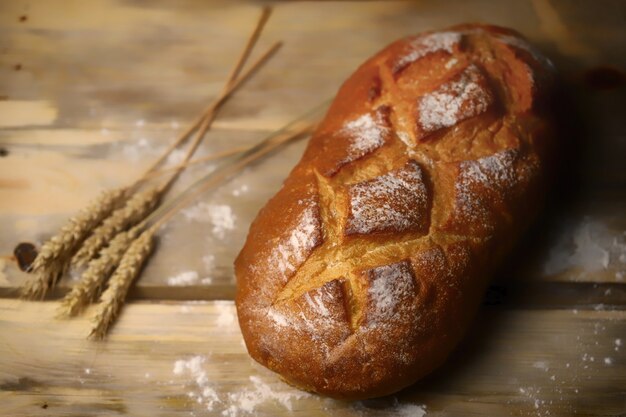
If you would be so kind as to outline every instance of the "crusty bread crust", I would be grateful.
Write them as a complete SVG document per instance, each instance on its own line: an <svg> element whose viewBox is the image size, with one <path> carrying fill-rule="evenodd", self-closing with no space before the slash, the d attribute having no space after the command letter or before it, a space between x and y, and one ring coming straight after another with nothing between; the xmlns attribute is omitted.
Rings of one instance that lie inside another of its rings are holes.
<svg viewBox="0 0 626 417"><path fill-rule="evenodd" d="M285 380L301 388L339 398L360 399L389 394L405 387L442 364L468 327L495 266L531 220L545 190L547 159L554 144L553 134L544 112L553 73L551 64L514 31L486 25L464 25L398 40L367 61L344 83L301 159L277 194L264 206L251 226L247 240L236 261L238 319L247 347L253 359L282 375Z"/></svg>

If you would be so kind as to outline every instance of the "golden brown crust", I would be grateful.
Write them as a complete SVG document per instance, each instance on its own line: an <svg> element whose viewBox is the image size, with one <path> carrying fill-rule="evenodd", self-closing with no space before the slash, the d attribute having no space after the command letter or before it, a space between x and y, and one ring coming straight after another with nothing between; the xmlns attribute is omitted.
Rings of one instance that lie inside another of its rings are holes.
<svg viewBox="0 0 626 417"><path fill-rule="evenodd" d="M507 29L483 25L464 25L399 40L368 60L345 82L304 154L280 190L260 212L234 265L238 282L237 305L240 325L250 356L301 388L335 397L354 399L386 395L405 387L439 366L462 337L479 303L492 269L532 218L545 184L546 159L552 146L551 129L543 112L552 77L551 65L518 34Z"/></svg>

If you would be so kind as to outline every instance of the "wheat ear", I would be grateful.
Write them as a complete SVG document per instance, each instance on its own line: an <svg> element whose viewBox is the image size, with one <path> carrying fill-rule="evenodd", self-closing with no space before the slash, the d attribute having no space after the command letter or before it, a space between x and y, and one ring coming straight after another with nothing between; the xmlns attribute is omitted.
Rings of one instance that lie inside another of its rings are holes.
<svg viewBox="0 0 626 417"><path fill-rule="evenodd" d="M116 318L123 304L130 286L139 273L144 263L152 251L154 244L154 236L156 228L152 227L144 232L136 239L132 243L128 249L124 254L119 265L111 277L107 289L102 293L98 307L94 316L94 324L88 337L99 340L104 338L109 328Z"/></svg>
<svg viewBox="0 0 626 417"><path fill-rule="evenodd" d="M87 265L89 261L95 257L98 253L116 234L125 229L138 223L146 217L153 209L157 204L162 193L162 187L158 186L154 186L145 190L138 192L128 199L124 206L116 210L99 226L93 231L92 235L87 238L72 260L72 265L76 267L81 267Z"/></svg>
<svg viewBox="0 0 626 417"><path fill-rule="evenodd" d="M141 226L136 226L129 230L118 233L109 243L109 245L101 250L98 258L90 261L86 269L81 276L81 280L74 285L71 290L63 299L57 311L57 317L69 317L78 315L89 304L98 296L108 278L116 267L120 262L124 254L133 241L140 234Z"/></svg>
<svg viewBox="0 0 626 417"><path fill-rule="evenodd" d="M92 203L73 217L69 221L60 231L43 245L32 265L31 270L35 275L32 279L28 280L21 289L22 297L31 299L44 297L47 290L55 285L68 268L71 257L93 228L99 224L116 209L127 196L127 188L121 188L105 191Z"/></svg>

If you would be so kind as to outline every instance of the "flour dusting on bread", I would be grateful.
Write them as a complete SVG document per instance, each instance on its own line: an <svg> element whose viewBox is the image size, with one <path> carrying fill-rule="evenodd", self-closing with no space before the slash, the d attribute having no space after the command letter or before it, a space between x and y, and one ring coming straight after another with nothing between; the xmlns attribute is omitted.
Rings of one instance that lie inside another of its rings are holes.
<svg viewBox="0 0 626 417"><path fill-rule="evenodd" d="M346 229L346 234L364 234L375 232L418 230L426 224L428 196L421 169L417 163L411 161L403 168L388 173L371 180L355 184L349 188L350 204L350 214L347 220Z"/></svg>
<svg viewBox="0 0 626 417"><path fill-rule="evenodd" d="M406 298L414 296L415 290L414 280L409 262L401 262L392 264L381 266L368 271L370 286L368 289L368 296L372 311L368 313L368 325L388 322L394 318L398 319L402 319L402 315L398 315L404 306L401 305Z"/></svg>
<svg viewBox="0 0 626 417"><path fill-rule="evenodd" d="M453 80L442 85L436 90L419 98L418 103L419 125L424 132L433 132L439 129L452 126L465 119L476 116L486 111L493 99L492 95L484 85L484 77L475 65L470 65Z"/></svg>
<svg viewBox="0 0 626 417"><path fill-rule="evenodd" d="M483 25L467 25L400 40L367 61L342 88L302 158L279 193L258 215L236 264L241 329L252 357L301 388L346 399L357 399L387 395L409 385L441 365L463 335L498 260L531 220L543 189L542 168L549 156L551 127L540 102L549 92L550 76L527 52L507 46L505 36L517 37L514 31ZM526 75L530 67L541 82L533 85ZM302 193L301 186L310 186L310 193Z"/></svg>
<svg viewBox="0 0 626 417"><path fill-rule="evenodd" d="M291 230L288 237L276 245L271 257L271 262L273 266L283 273L287 273L294 272L307 257L312 249L318 244L321 239L319 212L319 208L316 200L311 198L304 200L300 200L300 205L304 206L298 219L297 223Z"/></svg>
<svg viewBox="0 0 626 417"><path fill-rule="evenodd" d="M361 116L354 120L347 122L340 132L347 135L352 139L348 149L348 154L343 163L348 163L356 160L372 152L384 144L385 138L389 133L389 128L379 111L373 115L369 113Z"/></svg>
<svg viewBox="0 0 626 417"><path fill-rule="evenodd" d="M515 162L518 154L516 150L505 150L486 157L471 161L464 161L459 164L459 176L455 185L457 207L461 216L489 229L492 215L486 199L482 196L487 189L494 195L490 201L501 202L503 197L494 197L509 192L518 184L527 180L535 166L531 164L527 165L520 171L516 173Z"/></svg>
<svg viewBox="0 0 626 417"><path fill-rule="evenodd" d="M400 70L410 64L429 54L440 51L444 51L451 54L454 52L454 46L460 42L462 35L458 32L448 31L450 32L437 32L418 37L410 43L410 52L406 55L402 56L397 62L395 66L395 71Z"/></svg>

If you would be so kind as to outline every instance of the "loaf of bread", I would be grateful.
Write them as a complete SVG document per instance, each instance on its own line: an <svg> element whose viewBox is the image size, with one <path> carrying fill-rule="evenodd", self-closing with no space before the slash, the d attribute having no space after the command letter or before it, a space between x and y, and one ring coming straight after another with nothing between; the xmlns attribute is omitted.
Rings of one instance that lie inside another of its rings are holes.
<svg viewBox="0 0 626 417"><path fill-rule="evenodd" d="M299 388L339 398L360 399L389 394L409 385L441 365L469 327L494 269L535 215L545 190L555 139L548 114L553 72L551 64L515 31L498 27L471 24L425 33L397 41L366 61L341 87L324 120L313 135L302 158L285 181L282 188L257 215L236 263L238 319L250 356Z"/></svg>

